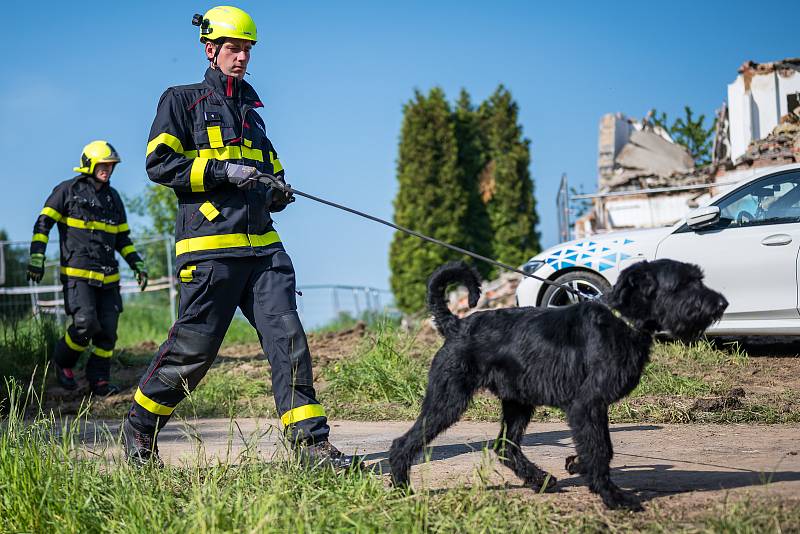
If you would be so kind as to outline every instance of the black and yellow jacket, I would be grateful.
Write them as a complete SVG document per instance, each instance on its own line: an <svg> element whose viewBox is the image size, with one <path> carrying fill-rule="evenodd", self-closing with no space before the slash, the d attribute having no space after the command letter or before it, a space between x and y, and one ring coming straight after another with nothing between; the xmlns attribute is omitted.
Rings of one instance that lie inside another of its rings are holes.
<svg viewBox="0 0 800 534"><path fill-rule="evenodd" d="M118 284L120 277L115 251L119 252L133 269L135 262L142 261L132 243L124 206L118 192L106 183L97 191L89 177L82 174L57 185L46 201L45 205L36 221L30 250L31 254L45 252L52 226L58 224L60 247L61 281L65 283L69 279L82 279L95 286Z"/></svg>
<svg viewBox="0 0 800 534"><path fill-rule="evenodd" d="M150 134L147 148L146 169L151 180L174 189L178 202L176 229L176 268L181 269L186 263L211 258L267 255L282 247L270 217L271 191L262 184L251 190L242 190L227 181L224 169L225 161L256 167L263 173L282 175L283 170L273 146L268 138L264 122L254 109L264 106L249 83L225 75L218 70L208 69L201 83L170 88L162 95Z"/></svg>

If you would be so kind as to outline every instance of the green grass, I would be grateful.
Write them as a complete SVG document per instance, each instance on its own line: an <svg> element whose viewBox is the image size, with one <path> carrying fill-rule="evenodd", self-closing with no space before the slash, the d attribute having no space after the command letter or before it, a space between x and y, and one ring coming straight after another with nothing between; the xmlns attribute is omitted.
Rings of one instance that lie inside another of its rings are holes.
<svg viewBox="0 0 800 534"><path fill-rule="evenodd" d="M477 532L789 532L800 528L800 508L793 501L738 501L733 499L705 505L696 513L686 515L682 510L660 510L656 504L643 514L612 512L595 507L563 505L530 492L487 485L489 465L480 466L471 478L472 484L446 490L421 490L411 495L388 487L381 476L360 473L336 474L328 470L308 471L288 457L261 458L254 441L228 463L207 462L199 456L173 468L134 470L104 450L104 440L114 439L107 431L89 452L80 442L86 411L69 422L41 413L33 420L21 419L24 402L17 388L8 414L0 423L0 532L38 532L125 533L154 532L398 532Z"/></svg>
<svg viewBox="0 0 800 534"><path fill-rule="evenodd" d="M746 399L741 407L714 412L705 412L692 407L698 398L726 394L736 383L730 378L746 372L750 359L736 346L720 348L708 341L701 341L687 346L678 342L656 343L639 385L628 397L610 408L610 422L700 423L759 423L768 424L800 422L800 392L785 391L783 404L795 407L788 410L780 410L773 399ZM328 387L321 394L322 401L336 418L379 420L416 418L425 390L430 360L441 342L430 345L420 343L416 332L406 333L392 323L380 323L367 330L367 337L351 359L336 362L322 370ZM497 421L500 415L499 402L487 392L475 397L463 419L482 421ZM536 421L564 421L563 413L555 408L541 407L533 414Z"/></svg>
<svg viewBox="0 0 800 534"><path fill-rule="evenodd" d="M416 333L406 333L388 322L382 322L369 329L366 337L352 359L345 359L324 368L323 374L328 383L320 398L332 415L339 417L379 420L414 417L418 411L426 387L428 367L434 351L433 347L421 347L416 342Z"/></svg>

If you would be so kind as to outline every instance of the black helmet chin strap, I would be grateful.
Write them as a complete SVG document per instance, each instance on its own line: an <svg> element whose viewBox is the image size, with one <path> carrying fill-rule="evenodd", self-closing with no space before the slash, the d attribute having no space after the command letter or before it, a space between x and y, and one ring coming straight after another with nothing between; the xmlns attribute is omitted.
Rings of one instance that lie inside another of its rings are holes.
<svg viewBox="0 0 800 534"><path fill-rule="evenodd" d="M212 64L216 69L218 66L218 57L221 51L221 49L225 42L225 41L224 37L220 42L217 43L217 45Z"/></svg>

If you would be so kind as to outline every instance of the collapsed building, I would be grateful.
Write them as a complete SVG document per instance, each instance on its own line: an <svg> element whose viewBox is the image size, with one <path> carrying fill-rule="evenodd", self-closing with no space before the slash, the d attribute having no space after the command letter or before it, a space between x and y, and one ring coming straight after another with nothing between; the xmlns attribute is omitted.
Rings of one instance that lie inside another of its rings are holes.
<svg viewBox="0 0 800 534"><path fill-rule="evenodd" d="M620 113L604 115L600 120L598 142L598 193L577 197L592 200L591 209L575 221L573 228L574 237L579 238L610 231L671 225L683 217L689 208L749 176L757 169L800 161L800 58L792 58L770 63L745 62L738 70L738 76L728 87L728 101L717 111L711 164L697 168L687 149L674 141L666 130L656 124L650 116L640 120L631 119Z"/></svg>
<svg viewBox="0 0 800 534"><path fill-rule="evenodd" d="M600 119L598 141L598 193L573 197L591 200L590 211L575 220L571 237L582 238L593 234L625 229L646 228L672 225L686 215L687 211L709 197L723 191L763 168L800 162L800 57L767 63L745 62L738 70L738 76L728 87L728 99L717 112L710 164L698 168L687 149L673 140L669 133L655 122L651 114L639 121L619 113L607 114ZM503 272L496 280L484 282L482 296L476 308L469 310L466 291L462 288L449 294L451 308L461 316L482 309L513 306L521 274ZM566 193L566 182L562 180L562 190ZM569 225L569 216L562 219ZM562 232L566 239L570 232Z"/></svg>

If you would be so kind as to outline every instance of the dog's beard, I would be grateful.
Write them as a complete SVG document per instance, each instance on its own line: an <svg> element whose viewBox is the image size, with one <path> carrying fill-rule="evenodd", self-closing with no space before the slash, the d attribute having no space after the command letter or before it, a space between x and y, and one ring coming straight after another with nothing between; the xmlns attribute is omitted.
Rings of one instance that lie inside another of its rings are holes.
<svg viewBox="0 0 800 534"><path fill-rule="evenodd" d="M719 296L715 293L709 293L705 295L679 299L662 308L664 320L661 327L677 339L687 343L697 341L705 332L708 328L722 317L725 307L719 307Z"/></svg>

